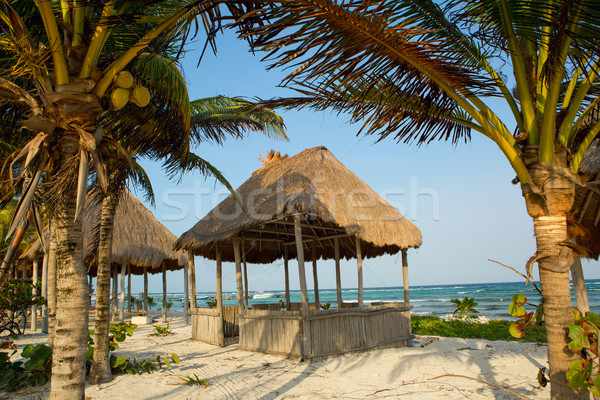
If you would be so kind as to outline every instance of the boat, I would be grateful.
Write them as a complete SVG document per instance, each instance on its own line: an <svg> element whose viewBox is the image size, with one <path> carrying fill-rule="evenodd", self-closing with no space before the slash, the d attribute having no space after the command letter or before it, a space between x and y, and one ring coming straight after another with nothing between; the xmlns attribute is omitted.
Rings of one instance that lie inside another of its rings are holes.
<svg viewBox="0 0 600 400"><path fill-rule="evenodd" d="M266 293L262 291L258 291L253 294L252 299L264 299L276 297L276 294L274 293Z"/></svg>

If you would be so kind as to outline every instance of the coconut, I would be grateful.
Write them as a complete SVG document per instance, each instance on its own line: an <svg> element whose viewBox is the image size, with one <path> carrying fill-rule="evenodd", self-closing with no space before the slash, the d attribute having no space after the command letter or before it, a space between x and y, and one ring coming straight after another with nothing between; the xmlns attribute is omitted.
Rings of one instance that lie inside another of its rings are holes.
<svg viewBox="0 0 600 400"><path fill-rule="evenodd" d="M114 82L118 87L122 88L127 89L131 88L134 82L134 78L133 78L132 74L127 71L121 71L116 77Z"/></svg>
<svg viewBox="0 0 600 400"><path fill-rule="evenodd" d="M113 105L115 110L118 110L124 107L130 99L129 90L122 88L117 88L112 91L111 96L111 101Z"/></svg>
<svg viewBox="0 0 600 400"><path fill-rule="evenodd" d="M140 107L144 107L149 104L150 100L150 94L148 90L144 87L142 86L136 86L132 89L131 94L131 98L134 103L138 106Z"/></svg>

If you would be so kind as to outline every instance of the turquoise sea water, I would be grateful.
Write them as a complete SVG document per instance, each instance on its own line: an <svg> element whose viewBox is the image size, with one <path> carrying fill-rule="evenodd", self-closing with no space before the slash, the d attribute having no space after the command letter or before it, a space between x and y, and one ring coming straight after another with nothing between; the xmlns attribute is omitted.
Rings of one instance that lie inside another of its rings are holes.
<svg viewBox="0 0 600 400"><path fill-rule="evenodd" d="M541 297L530 283L527 287L523 282L509 282L505 283L489 283L419 286L410 287L410 302L413 307L413 313L421 315L435 315L440 316L451 314L454 308L450 300L456 298L475 297L475 301L479 303L476 309L484 316L495 319L504 318L509 319L508 307L514 294L524 293L530 303L537 304L541 303ZM385 288L365 288L363 292L365 306L374 301L403 302L403 289L399 287L389 287ZM586 284L591 311L600 314L600 280L588 280ZM321 289L319 293L321 305L330 302L332 308L337 308L337 297L335 289ZM342 292L343 302L357 302L357 289L344 289ZM260 303L277 303L280 298L269 298L265 299L249 300L250 305ZM224 305L237 305L235 293L228 292L223 295L230 295L231 299L224 300ZM291 302L301 302L299 290L290 292ZM183 302L174 300L172 310L183 310ZM162 293L153 293L149 295L156 298L159 309ZM183 293L168 293L168 298L176 297L183 297ZM215 293L198 293L196 297L215 296ZM309 290L309 300L314 303L314 293ZM206 306L206 300L198 300L198 306ZM283 295L283 291L279 292L270 292ZM140 294L135 294L137 298ZM572 293L573 302L575 301Z"/></svg>

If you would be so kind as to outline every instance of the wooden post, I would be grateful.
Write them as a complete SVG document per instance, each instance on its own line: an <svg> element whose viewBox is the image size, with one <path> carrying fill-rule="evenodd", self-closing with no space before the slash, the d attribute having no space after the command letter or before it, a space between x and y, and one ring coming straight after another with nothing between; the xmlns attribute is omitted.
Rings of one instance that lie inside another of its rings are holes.
<svg viewBox="0 0 600 400"><path fill-rule="evenodd" d="M167 266L163 265L162 270L163 289L162 304L162 322L165 323L167 322L167 308L166 310L167 302L167 284L166 267Z"/></svg>
<svg viewBox="0 0 600 400"><path fill-rule="evenodd" d="M343 302L341 288L341 280L340 261L339 242L339 238L335 237L334 240L335 263L336 277L336 287L337 297L338 309L342 309Z"/></svg>
<svg viewBox="0 0 600 400"><path fill-rule="evenodd" d="M188 263L184 264L184 300L183 298L184 306L183 304L184 312L184 322L185 324L189 324L189 287L188 283L189 283Z"/></svg>
<svg viewBox="0 0 600 400"><path fill-rule="evenodd" d="M287 246L284 246L284 261L285 283L285 292L286 310L290 312L290 299L289 278L289 269L288 250Z"/></svg>
<svg viewBox="0 0 600 400"><path fill-rule="evenodd" d="M113 291L112 298L113 296L112 307L112 312L111 321L115 322L118 309L117 308L118 285L118 271L115 267L113 273Z"/></svg>
<svg viewBox="0 0 600 400"><path fill-rule="evenodd" d="M26 264L23 264L22 268L23 268L22 274L22 278L23 280L27 280L28 277ZM16 262L15 264L15 268L19 268L16 266Z"/></svg>
<svg viewBox="0 0 600 400"><path fill-rule="evenodd" d="M128 304L127 309L128 307L128 312L131 313L132 306L131 287L131 265L128 265L127 270L128 275L128 279L127 294Z"/></svg>
<svg viewBox="0 0 600 400"><path fill-rule="evenodd" d="M404 301L406 305L410 305L409 291L408 268L407 253L407 249L403 249L401 250L402 254L402 263L403 279L404 297Z"/></svg>
<svg viewBox="0 0 600 400"><path fill-rule="evenodd" d="M48 276L48 272L49 252L45 252L43 260L42 275L42 279L41 294L44 299L47 299L48 296L47 291ZM48 333L48 310L47 305L42 305L42 333Z"/></svg>
<svg viewBox="0 0 600 400"><path fill-rule="evenodd" d="M590 311L589 307L589 303L582 269L581 261L579 257L575 257L575 260L573 264L570 269L573 283L573 287L575 295L577 308L581 311L584 316Z"/></svg>
<svg viewBox="0 0 600 400"><path fill-rule="evenodd" d="M217 325L218 346L224 346L224 337L223 322L222 299L222 265L220 244L217 241L216 246L216 253L217 275L217 303L216 305L219 322Z"/></svg>
<svg viewBox="0 0 600 400"><path fill-rule="evenodd" d="M125 311L125 277L127 265L123 264L121 268L121 278L120 289L121 289L119 297L119 319L120 321L124 321L125 317L124 313Z"/></svg>
<svg viewBox="0 0 600 400"><path fill-rule="evenodd" d="M33 268L32 275L33 287L32 294L35 299L37 293L37 289L35 285L37 284L39 263L38 256L36 255L33 261ZM33 304L31 311L31 330L35 332L37 329L37 304Z"/></svg>
<svg viewBox="0 0 600 400"><path fill-rule="evenodd" d="M148 313L148 272L147 267L144 267L144 288L143 295L144 311Z"/></svg>
<svg viewBox="0 0 600 400"><path fill-rule="evenodd" d="M190 295L191 299L190 306L191 310L194 310L197 306L196 281L195 276L195 260L193 252L190 250L188 253L188 269L190 289Z"/></svg>
<svg viewBox="0 0 600 400"><path fill-rule="evenodd" d="M316 245L316 240L311 241L311 251L313 270L313 279L314 283L315 301L317 309L317 310L320 309L319 291L318 284L317 264Z"/></svg>
<svg viewBox="0 0 600 400"><path fill-rule="evenodd" d="M249 300L248 291L248 280L247 267L246 258L245 243L245 239L242 239L242 257L243 263L244 285L244 291L245 309L249 309L249 305L248 298Z"/></svg>
<svg viewBox="0 0 600 400"><path fill-rule="evenodd" d="M237 287L238 309L238 313L244 315L244 304L242 278L242 266L240 246L240 239L234 236L232 240L233 244L234 256L236 268L236 281Z"/></svg>
<svg viewBox="0 0 600 400"><path fill-rule="evenodd" d="M362 255L360 239L359 240L358 235L355 240L356 244L357 265L358 279L358 307L363 307L363 284L362 261Z"/></svg>
<svg viewBox="0 0 600 400"><path fill-rule="evenodd" d="M308 357L312 354L310 332L310 322L305 319L309 317L309 309L304 261L304 254L300 216L297 214L294 215L294 229L297 252L297 256L299 275L302 303L301 326L303 337L301 349L302 357Z"/></svg>

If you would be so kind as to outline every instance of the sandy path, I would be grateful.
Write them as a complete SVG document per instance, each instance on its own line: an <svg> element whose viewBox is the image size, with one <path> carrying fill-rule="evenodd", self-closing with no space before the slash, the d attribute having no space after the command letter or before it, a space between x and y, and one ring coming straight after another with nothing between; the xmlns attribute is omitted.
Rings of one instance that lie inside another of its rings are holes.
<svg viewBox="0 0 600 400"><path fill-rule="evenodd" d="M99 385L88 384L86 394L87 399L107 400L113 399L380 399L515 399L513 395L478 382L454 377L446 377L435 380L427 379L445 374L465 375L510 388L529 398L549 398L549 388L537 388L536 376L538 368L546 365L546 348L527 343L446 338L435 340L424 347L419 346L429 341L424 337L416 337L413 348L393 348L343 356L309 364L258 353L241 351L236 344L221 348L189 340L191 327L184 325L179 317L171 322L174 334L166 337L148 337L153 330L152 326L140 326L134 335L126 340L115 354L141 359L177 353L182 361L179 365L153 374L116 376L111 382ZM24 390L7 398L36 399L48 397L48 387ZM181 381L177 377L194 374L208 381L208 388L183 385L170 385ZM15 342L20 349L26 344L45 342L45 334L26 335Z"/></svg>

